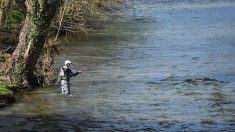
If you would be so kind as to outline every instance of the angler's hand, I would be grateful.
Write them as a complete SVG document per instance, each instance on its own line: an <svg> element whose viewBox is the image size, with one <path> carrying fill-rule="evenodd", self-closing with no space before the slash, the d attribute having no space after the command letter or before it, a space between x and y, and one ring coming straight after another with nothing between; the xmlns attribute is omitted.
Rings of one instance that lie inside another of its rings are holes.
<svg viewBox="0 0 235 132"><path fill-rule="evenodd" d="M77 76L80 72L81 71L77 71L73 73L73 76Z"/></svg>

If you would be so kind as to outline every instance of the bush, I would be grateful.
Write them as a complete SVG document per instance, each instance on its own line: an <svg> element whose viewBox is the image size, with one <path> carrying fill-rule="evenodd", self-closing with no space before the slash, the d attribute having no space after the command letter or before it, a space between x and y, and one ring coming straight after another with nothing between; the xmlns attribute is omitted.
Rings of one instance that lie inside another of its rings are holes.
<svg viewBox="0 0 235 132"><path fill-rule="evenodd" d="M0 85L0 96L8 96L13 97L13 92L6 88L8 87L5 85Z"/></svg>
<svg viewBox="0 0 235 132"><path fill-rule="evenodd" d="M11 103L15 101L13 94L13 92L12 91L8 89L8 85L2 84L0 84L0 106L3 105Z"/></svg>

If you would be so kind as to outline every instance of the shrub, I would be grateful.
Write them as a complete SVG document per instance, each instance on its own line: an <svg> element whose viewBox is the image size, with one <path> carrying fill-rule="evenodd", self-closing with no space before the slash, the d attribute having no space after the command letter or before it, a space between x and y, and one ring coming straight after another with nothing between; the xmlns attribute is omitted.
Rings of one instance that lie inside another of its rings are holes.
<svg viewBox="0 0 235 132"><path fill-rule="evenodd" d="M6 104L11 103L15 101L13 94L13 92L12 91L8 89L8 86L4 84L0 84L0 104Z"/></svg>

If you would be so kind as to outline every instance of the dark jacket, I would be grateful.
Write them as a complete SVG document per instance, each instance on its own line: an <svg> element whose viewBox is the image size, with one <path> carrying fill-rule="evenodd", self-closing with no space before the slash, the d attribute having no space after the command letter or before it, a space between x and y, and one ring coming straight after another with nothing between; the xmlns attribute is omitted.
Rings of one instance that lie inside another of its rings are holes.
<svg viewBox="0 0 235 132"><path fill-rule="evenodd" d="M67 67L63 67L61 70L60 76L62 81L63 80L69 81L71 77L73 77L79 74L79 72L72 72L72 70L71 69Z"/></svg>

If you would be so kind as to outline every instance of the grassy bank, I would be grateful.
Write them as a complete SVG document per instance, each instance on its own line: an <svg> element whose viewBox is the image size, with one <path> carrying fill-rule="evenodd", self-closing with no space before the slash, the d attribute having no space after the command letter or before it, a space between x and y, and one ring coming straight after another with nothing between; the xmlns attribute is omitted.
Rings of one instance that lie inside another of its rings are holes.
<svg viewBox="0 0 235 132"><path fill-rule="evenodd" d="M16 93L17 89L16 85L4 82L0 82L0 107L3 106L5 106L14 102L15 102L14 93L15 91Z"/></svg>

